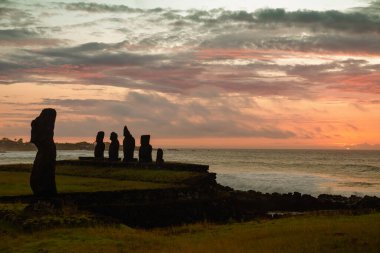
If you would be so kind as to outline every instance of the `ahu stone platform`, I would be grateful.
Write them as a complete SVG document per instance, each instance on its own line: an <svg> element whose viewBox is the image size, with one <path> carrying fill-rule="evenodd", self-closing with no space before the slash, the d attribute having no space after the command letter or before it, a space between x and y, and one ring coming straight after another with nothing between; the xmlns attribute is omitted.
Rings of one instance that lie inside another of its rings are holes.
<svg viewBox="0 0 380 253"><path fill-rule="evenodd" d="M98 160L91 157L79 157L79 160L61 160L56 162L57 165L74 165L83 166L106 167L129 168L154 169L168 170L181 171L206 172L210 169L208 165L195 164L174 162L170 162L158 163L152 162L148 163L130 162L114 161L106 159L102 160Z"/></svg>

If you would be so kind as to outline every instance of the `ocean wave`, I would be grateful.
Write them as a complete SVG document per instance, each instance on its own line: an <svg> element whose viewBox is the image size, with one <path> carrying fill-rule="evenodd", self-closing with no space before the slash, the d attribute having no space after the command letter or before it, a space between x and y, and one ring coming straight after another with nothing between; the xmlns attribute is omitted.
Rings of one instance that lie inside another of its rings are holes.
<svg viewBox="0 0 380 253"><path fill-rule="evenodd" d="M363 182L343 182L339 183L340 186L355 187L373 187L379 185L379 183Z"/></svg>
<svg viewBox="0 0 380 253"><path fill-rule="evenodd" d="M254 190L266 193L271 193L276 192L280 193L299 192L315 195L318 195L322 193L331 193L331 189L328 187L324 187L321 185L334 181L333 179L321 177L316 175L309 174L287 173L251 173L229 174L222 173L217 175L217 179L218 183L231 187L237 190Z"/></svg>
<svg viewBox="0 0 380 253"><path fill-rule="evenodd" d="M362 164L347 164L342 167L345 169L355 169L360 171L361 172L380 172L380 167L378 166Z"/></svg>

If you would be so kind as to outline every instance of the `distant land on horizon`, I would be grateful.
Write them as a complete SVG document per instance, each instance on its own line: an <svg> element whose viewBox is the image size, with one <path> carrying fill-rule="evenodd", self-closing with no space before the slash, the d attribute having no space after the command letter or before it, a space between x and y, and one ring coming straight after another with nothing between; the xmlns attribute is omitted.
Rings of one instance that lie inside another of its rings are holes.
<svg viewBox="0 0 380 253"><path fill-rule="evenodd" d="M12 140L8 138L4 137L0 140L0 151L4 152L5 151L32 151L37 150L34 144L29 142L25 142L22 138ZM80 142L70 143L67 142L63 143L56 142L57 150L94 150L94 144L84 141ZM302 149L309 150L315 149L318 150L380 150L380 144L370 145L372 144L364 143L362 144L352 145L339 148L296 148L302 150ZM246 149L282 149L286 150L291 148L282 148L274 147L272 148L243 148ZM106 147L107 151L108 149L110 142L105 142ZM219 148L199 148L202 149L221 149ZM178 147L172 148L171 147L165 149L178 149ZM120 145L120 150L122 150L124 146ZM222 148L225 149L237 149L235 148ZM139 146L136 146L135 150L138 150ZM193 148L182 148L185 149L195 149Z"/></svg>
<svg viewBox="0 0 380 253"><path fill-rule="evenodd" d="M0 151L32 151L37 150L37 149L33 143L28 142L24 142L22 138L13 140L3 137L5 138L0 139ZM86 142L79 142L77 143L56 143L57 150L93 150L94 148L94 144ZM106 142L106 146L110 145Z"/></svg>

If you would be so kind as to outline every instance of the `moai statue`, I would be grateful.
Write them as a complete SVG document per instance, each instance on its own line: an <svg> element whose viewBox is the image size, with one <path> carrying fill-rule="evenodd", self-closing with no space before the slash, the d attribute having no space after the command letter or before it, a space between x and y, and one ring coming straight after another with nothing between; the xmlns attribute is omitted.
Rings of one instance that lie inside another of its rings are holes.
<svg viewBox="0 0 380 253"><path fill-rule="evenodd" d="M145 163L152 162L152 146L149 144L150 140L150 135L142 135L140 141L139 158L139 162L141 163Z"/></svg>
<svg viewBox="0 0 380 253"><path fill-rule="evenodd" d="M123 144L124 162L130 162L134 160L134 159L135 139L134 138L129 131L126 125L124 128L124 137Z"/></svg>
<svg viewBox="0 0 380 253"><path fill-rule="evenodd" d="M156 164L160 164L164 163L163 155L163 151L160 147L158 150L157 148L156 163Z"/></svg>
<svg viewBox="0 0 380 253"><path fill-rule="evenodd" d="M34 161L30 179L30 185L33 192L34 196L48 198L56 196L57 192L55 178L56 150L56 146L53 140L56 115L56 110L49 108L47 109L43 109L40 115L36 119L31 122L31 138L30 142L34 143L38 150Z"/></svg>
<svg viewBox="0 0 380 253"><path fill-rule="evenodd" d="M103 131L99 131L97 134L96 139L96 143L94 153L95 158L98 159L104 159L104 155L105 145L103 139L104 141L104 137L105 133Z"/></svg>
<svg viewBox="0 0 380 253"><path fill-rule="evenodd" d="M117 161L119 158L119 146L118 135L114 132L112 132L110 136L111 144L110 142L109 151L109 160Z"/></svg>

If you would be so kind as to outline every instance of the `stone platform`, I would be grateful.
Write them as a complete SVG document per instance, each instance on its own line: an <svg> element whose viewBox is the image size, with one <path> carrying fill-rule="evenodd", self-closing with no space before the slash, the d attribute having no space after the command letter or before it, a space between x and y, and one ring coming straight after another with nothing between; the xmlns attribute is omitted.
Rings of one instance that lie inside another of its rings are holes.
<svg viewBox="0 0 380 253"><path fill-rule="evenodd" d="M80 157L80 160L61 160L56 162L57 165L74 165L83 166L106 167L129 168L154 169L168 170L181 171L206 172L210 169L208 165L195 164L174 162L168 162L157 164L155 162L149 163L129 162L115 161L111 161L107 159L100 160L90 157Z"/></svg>

